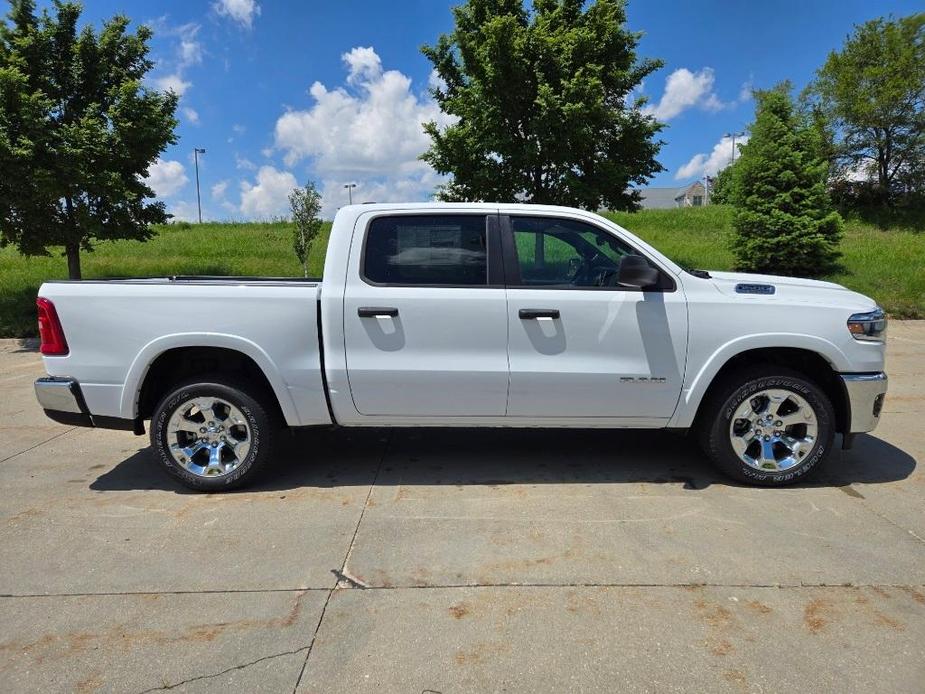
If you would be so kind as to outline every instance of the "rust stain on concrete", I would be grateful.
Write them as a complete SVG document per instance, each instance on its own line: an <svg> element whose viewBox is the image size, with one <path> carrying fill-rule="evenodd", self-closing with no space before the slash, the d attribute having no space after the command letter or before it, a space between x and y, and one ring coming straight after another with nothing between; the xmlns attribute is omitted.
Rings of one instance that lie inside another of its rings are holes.
<svg viewBox="0 0 925 694"><path fill-rule="evenodd" d="M450 614L453 618L458 620L462 619L468 615L470 611L469 606L465 603L459 603L459 604L451 606L448 610Z"/></svg>
<svg viewBox="0 0 925 694"><path fill-rule="evenodd" d="M758 614L765 615L772 613L773 611L770 607L761 602L757 600L751 600L746 603L747 607Z"/></svg>
<svg viewBox="0 0 925 694"><path fill-rule="evenodd" d="M811 633L816 634L822 631L828 625L831 620L829 612L831 606L828 601L820 598L812 599L805 607L803 620L804 624Z"/></svg>
<svg viewBox="0 0 925 694"><path fill-rule="evenodd" d="M480 665L499 656L510 653L511 647L509 643L493 641L476 643L472 648L460 650L456 653L454 659L457 665Z"/></svg>
<svg viewBox="0 0 925 694"><path fill-rule="evenodd" d="M79 631L61 634L45 634L33 641L13 640L0 643L0 653L13 657L0 667L1 671L11 665L12 658L26 656L39 666L49 658L60 658L77 657L88 651L102 648L113 650L127 651L139 646L149 645L162 646L185 643L209 643L226 634L265 629L282 629L292 627L301 613L304 591L297 594L293 605L285 615L268 619L247 619L191 625L174 632L155 629L128 629L123 625L117 625L102 631Z"/></svg>
<svg viewBox="0 0 925 694"><path fill-rule="evenodd" d="M903 591L910 595L915 602L921 605L925 605L925 594L911 587L903 587Z"/></svg>

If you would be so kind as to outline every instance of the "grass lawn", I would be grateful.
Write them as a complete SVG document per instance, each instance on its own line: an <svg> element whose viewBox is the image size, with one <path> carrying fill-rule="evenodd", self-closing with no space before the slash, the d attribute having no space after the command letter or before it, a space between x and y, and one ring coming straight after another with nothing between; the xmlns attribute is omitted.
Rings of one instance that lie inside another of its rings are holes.
<svg viewBox="0 0 925 694"><path fill-rule="evenodd" d="M159 226L156 236L147 242L118 241L99 244L94 252L82 254L85 278L197 274L295 276L303 274L291 247L291 227L283 223L228 224L209 223L185 228L180 225ZM870 224L851 220L846 224L846 235L842 245L844 271L828 278L876 298L893 317L925 318L925 234L902 228L882 232ZM705 269L732 269L734 261L726 242L731 230L731 210L721 206L613 214L611 218L682 264ZM66 261L57 253L50 257L24 258L11 248L0 249L0 338L36 335L34 301L39 286L45 279L66 279ZM310 252L309 275L320 277L330 225L325 225L320 238Z"/></svg>

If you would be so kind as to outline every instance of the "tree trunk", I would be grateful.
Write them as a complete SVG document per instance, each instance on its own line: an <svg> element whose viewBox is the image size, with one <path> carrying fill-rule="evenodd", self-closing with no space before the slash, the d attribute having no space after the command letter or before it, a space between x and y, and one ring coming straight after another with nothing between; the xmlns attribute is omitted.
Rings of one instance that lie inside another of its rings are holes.
<svg viewBox="0 0 925 694"><path fill-rule="evenodd" d="M79 247L79 243L70 243L65 246L68 268L69 279L74 280L78 280L82 279L80 262Z"/></svg>

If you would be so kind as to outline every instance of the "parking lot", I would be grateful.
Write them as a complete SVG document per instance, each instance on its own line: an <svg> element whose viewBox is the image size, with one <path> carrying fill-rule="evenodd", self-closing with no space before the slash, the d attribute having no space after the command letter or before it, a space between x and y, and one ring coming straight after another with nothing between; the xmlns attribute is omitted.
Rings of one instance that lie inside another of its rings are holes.
<svg viewBox="0 0 925 694"><path fill-rule="evenodd" d="M67 428L44 418L33 397L32 380L44 372L34 347L7 339L0 348L0 691L256 691L279 692L643 691L818 692L923 691L925 684L925 322L894 322L890 326L888 369L891 389L879 429L833 459L817 478L799 487L775 490L739 487L716 474L688 438L669 432L498 430L335 430L299 432L287 440L275 469L255 490L215 495L191 494L159 470L143 439L124 432Z"/></svg>

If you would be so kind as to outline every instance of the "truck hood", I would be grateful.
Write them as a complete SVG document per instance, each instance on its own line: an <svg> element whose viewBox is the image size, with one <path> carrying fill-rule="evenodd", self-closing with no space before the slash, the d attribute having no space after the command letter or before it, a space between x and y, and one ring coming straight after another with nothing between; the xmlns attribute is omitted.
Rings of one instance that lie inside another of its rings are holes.
<svg viewBox="0 0 925 694"><path fill-rule="evenodd" d="M861 312L875 309L877 305L873 299L832 282L782 276L742 273L710 271L713 284L721 292L731 296L772 301L781 300L795 302L830 304ZM739 284L773 286L775 293L769 294L735 291Z"/></svg>

